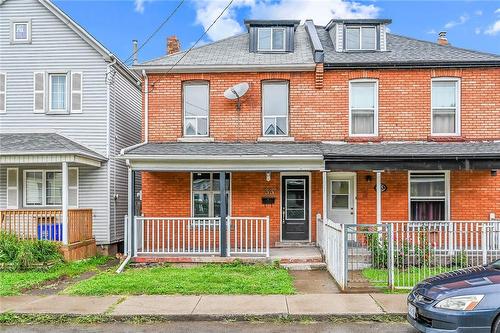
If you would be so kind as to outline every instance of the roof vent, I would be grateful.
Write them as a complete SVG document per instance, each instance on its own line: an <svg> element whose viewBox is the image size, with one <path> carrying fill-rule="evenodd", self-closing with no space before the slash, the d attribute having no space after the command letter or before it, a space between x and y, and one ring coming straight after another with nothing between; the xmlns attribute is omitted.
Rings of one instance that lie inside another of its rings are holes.
<svg viewBox="0 0 500 333"><path fill-rule="evenodd" d="M446 38L447 32L445 31L441 31L440 33L439 31L437 43L444 46L449 44L447 37Z"/></svg>

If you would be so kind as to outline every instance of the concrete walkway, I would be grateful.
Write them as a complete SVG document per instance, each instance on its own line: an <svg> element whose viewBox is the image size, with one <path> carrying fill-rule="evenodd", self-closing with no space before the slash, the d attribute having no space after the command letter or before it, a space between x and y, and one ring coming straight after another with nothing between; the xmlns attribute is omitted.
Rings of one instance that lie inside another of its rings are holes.
<svg viewBox="0 0 500 333"><path fill-rule="evenodd" d="M198 320L232 318L257 317L307 316L320 318L324 317L353 315L358 316L368 316L390 314L406 314L406 295L402 294L389 295L385 294L305 294L285 296L280 295L258 296L245 295L233 296L217 295L195 296L116 296L94 297L56 295L52 296L13 296L0 298L0 312L7 312L28 314L103 315L122 317L142 315L163 317L171 319Z"/></svg>

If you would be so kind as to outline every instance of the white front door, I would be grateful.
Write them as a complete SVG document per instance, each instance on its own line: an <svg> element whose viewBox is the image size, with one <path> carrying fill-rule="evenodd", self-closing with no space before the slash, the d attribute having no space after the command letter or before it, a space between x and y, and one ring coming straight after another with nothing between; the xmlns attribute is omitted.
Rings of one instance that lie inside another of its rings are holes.
<svg viewBox="0 0 500 333"><path fill-rule="evenodd" d="M352 224L356 223L356 208L355 189L356 175L349 173L332 173L328 179L328 208L329 206L328 214L329 219L336 223Z"/></svg>

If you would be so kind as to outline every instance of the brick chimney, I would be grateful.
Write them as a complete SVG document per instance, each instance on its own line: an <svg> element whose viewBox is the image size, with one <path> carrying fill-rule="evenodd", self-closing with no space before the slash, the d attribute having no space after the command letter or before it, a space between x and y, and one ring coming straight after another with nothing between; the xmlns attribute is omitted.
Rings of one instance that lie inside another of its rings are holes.
<svg viewBox="0 0 500 333"><path fill-rule="evenodd" d="M444 45L442 46L449 45L449 43L446 36L447 32L445 31L441 31L440 33L439 31L437 42L440 45Z"/></svg>
<svg viewBox="0 0 500 333"><path fill-rule="evenodd" d="M174 35L167 37L167 53L168 55L180 52L180 42L176 36Z"/></svg>

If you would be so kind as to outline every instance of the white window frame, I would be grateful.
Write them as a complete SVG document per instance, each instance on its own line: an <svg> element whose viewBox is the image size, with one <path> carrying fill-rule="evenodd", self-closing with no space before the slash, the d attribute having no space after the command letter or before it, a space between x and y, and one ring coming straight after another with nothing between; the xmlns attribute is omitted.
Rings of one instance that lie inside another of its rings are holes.
<svg viewBox="0 0 500 333"><path fill-rule="evenodd" d="M70 103L69 110L70 108L70 113L82 113L83 111L83 72L79 71L75 72L72 71L70 77L71 78ZM80 97L80 109L73 109L73 105L74 95L78 93ZM73 83L73 76L76 75L80 75L80 89L78 90L75 89Z"/></svg>
<svg viewBox="0 0 500 333"><path fill-rule="evenodd" d="M16 44L20 44L31 43L32 38L31 27L31 19L21 18L10 21L12 22L11 23L11 43ZM25 39L17 39L16 36L16 31L15 29L17 24L26 24L27 26L27 38Z"/></svg>
<svg viewBox="0 0 500 333"><path fill-rule="evenodd" d="M377 39L378 41L377 34L377 28L374 26L346 26L345 31L345 49L348 51L356 51L365 50L370 51L377 50ZM375 31L375 39L374 48L363 48L362 33L362 29L368 29L366 28L374 29ZM351 49L347 48L347 30L350 30L348 29L358 30L359 36L360 46L359 48Z"/></svg>
<svg viewBox="0 0 500 333"><path fill-rule="evenodd" d="M0 76L3 75L4 79L3 85L4 87L4 91L0 91L0 99L3 99L3 103L4 107L3 109L0 109L0 113L6 113L7 109L7 104L6 106L7 101L6 97L7 93L7 73L5 72L0 72Z"/></svg>
<svg viewBox="0 0 500 333"><path fill-rule="evenodd" d="M196 80L191 81L186 81L182 83L182 102L183 124L183 136L188 138L193 137L209 137L210 133L210 84L208 81ZM208 108L206 116L190 116L186 117L185 106L186 106L185 97L185 87L194 85L205 85L207 88L207 104ZM194 118L196 121L196 127L195 134L186 134L186 118ZM205 118L207 119L207 134L198 134L198 119Z"/></svg>
<svg viewBox="0 0 500 333"><path fill-rule="evenodd" d="M213 175L218 172L190 172L190 187L191 209L191 217L203 219L204 218L211 218L215 217L213 209L214 205L214 200L213 202L214 194L220 193L221 195L221 191L215 191L211 190L209 191L197 191L193 190L193 182L195 173L202 173L200 174L206 173L210 174L210 180L213 185ZM195 193L209 194L209 217L195 217L194 210L194 202L195 204L194 197ZM229 182L230 180L229 188L229 192L227 206L227 216L231 216L232 189L233 183L232 176L232 172L229 172Z"/></svg>
<svg viewBox="0 0 500 333"><path fill-rule="evenodd" d="M437 77L431 79L431 84L430 88L431 96L430 106L431 118L431 136L460 136L461 134L461 98L461 79L454 77ZM455 98L456 98L455 105L455 133L434 133L434 109L452 109L452 107L433 108L433 82L455 82L456 91Z"/></svg>
<svg viewBox="0 0 500 333"><path fill-rule="evenodd" d="M429 173L440 174L438 173L444 174L445 184L445 198L444 196L445 204L445 221L450 220L451 214L451 199L450 170L409 170L407 176L408 208L408 221L413 222L411 219L411 176L414 174L425 174ZM432 197L430 199L434 199L437 197ZM421 199L425 199L423 196Z"/></svg>
<svg viewBox="0 0 500 333"><path fill-rule="evenodd" d="M262 124L262 137L290 137L290 125L289 121L290 107L290 88L289 81L283 80L263 80L261 86L261 90L262 120L261 118ZM280 115L265 115L264 104L264 86L268 84L269 85L279 85L281 84L286 85L287 91L287 111L286 116ZM276 131L276 125L277 123L276 118L281 118L286 117L286 134L266 134L265 121L266 118L274 118L274 126Z"/></svg>
<svg viewBox="0 0 500 333"><path fill-rule="evenodd" d="M46 73L42 71L35 71L33 74L33 112L36 113L45 113L46 105ZM36 94L41 92L42 96L42 109L36 109ZM41 90L36 90L36 75L38 75L41 74L42 76L42 85L43 85Z"/></svg>
<svg viewBox="0 0 500 333"><path fill-rule="evenodd" d="M49 172L57 172L62 173L62 170L58 169L24 169L23 172L23 194L22 192L23 200L23 207L31 208L32 207L62 207L62 205L47 205L46 200L46 174ZM26 176L27 172L42 172L42 205L33 205L27 204L26 200L27 196L26 187ZM67 170L77 169L77 184L76 188L77 206L68 206L71 208L77 208L79 205L79 171L77 167L71 167ZM75 188L73 185L71 188Z"/></svg>
<svg viewBox="0 0 500 333"><path fill-rule="evenodd" d="M257 49L258 51L267 52L282 52L286 51L286 29L283 27L258 27L257 30ZM262 49L260 45L260 34L261 30L270 30L271 32L271 36L270 34L271 39L270 44L270 48L268 49ZM277 49L273 48L273 36L274 30L281 30L283 33L283 48L279 49Z"/></svg>
<svg viewBox="0 0 500 333"><path fill-rule="evenodd" d="M356 79L349 81L349 121L348 119L349 127L349 136L354 137L377 137L379 134L379 87L378 80L374 79ZM375 95L374 116L374 134L354 134L352 130L353 121L352 120L352 100L353 102L352 93L352 83L375 83L375 92L374 97Z"/></svg>
<svg viewBox="0 0 500 333"><path fill-rule="evenodd" d="M70 78L70 76L68 72L51 72L47 74L48 80L48 96L49 94L48 103L48 107L49 113L56 114L68 114L70 110L69 100L69 93L68 78ZM52 109L52 83L51 78L54 76L65 76L66 81L65 92L65 109Z"/></svg>
<svg viewBox="0 0 500 333"><path fill-rule="evenodd" d="M9 209L17 209L19 205L19 169L17 168L7 168L6 190L6 200L7 198L6 204L6 208ZM16 191L16 202L15 206L9 205L9 190L15 189ZM14 186L9 186L9 172L13 170L15 170L16 174L16 185Z"/></svg>

